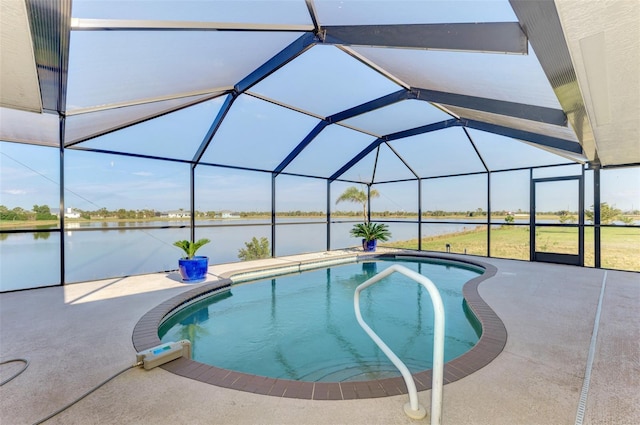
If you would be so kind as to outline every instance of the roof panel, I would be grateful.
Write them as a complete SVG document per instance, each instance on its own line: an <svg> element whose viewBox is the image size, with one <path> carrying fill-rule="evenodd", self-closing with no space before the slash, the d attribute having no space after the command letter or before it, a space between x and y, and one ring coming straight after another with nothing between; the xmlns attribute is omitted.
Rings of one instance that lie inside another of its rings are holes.
<svg viewBox="0 0 640 425"><path fill-rule="evenodd" d="M438 23L488 22L518 21L507 0L458 0L388 1L370 0L352 1L314 0L315 5L319 20L321 25L354 25L387 24Z"/></svg>
<svg viewBox="0 0 640 425"><path fill-rule="evenodd" d="M452 117L426 102L417 100L406 100L342 121L341 123L381 136L449 119Z"/></svg>
<svg viewBox="0 0 640 425"><path fill-rule="evenodd" d="M391 146L403 157L420 177L429 177L486 171L462 128L456 127L427 133L390 142Z"/></svg>
<svg viewBox="0 0 640 425"><path fill-rule="evenodd" d="M71 143L75 141L91 137L136 123L174 110L179 109L211 97L211 95L200 95L155 102L145 103L138 105L113 109L101 110L94 112L68 116L65 125L65 144Z"/></svg>
<svg viewBox="0 0 640 425"><path fill-rule="evenodd" d="M59 146L59 120L58 115L29 112L6 108L0 108L0 140L11 141L51 146Z"/></svg>
<svg viewBox="0 0 640 425"><path fill-rule="evenodd" d="M0 16L0 81L2 81L2 90L0 90L0 105L20 109L41 113L42 105L31 34L25 2L11 1L3 1L1 5L2 9Z"/></svg>
<svg viewBox="0 0 640 425"><path fill-rule="evenodd" d="M332 125L325 128L295 159L283 172L323 177L327 178L349 161L353 157L374 141L374 137L336 125Z"/></svg>
<svg viewBox="0 0 640 425"><path fill-rule="evenodd" d="M407 161L407 158L401 158L384 143L379 146L377 157L374 179L374 182L380 182L410 179L417 179L417 178L402 160Z"/></svg>
<svg viewBox="0 0 640 425"><path fill-rule="evenodd" d="M156 20L168 20L208 22L261 23L304 24L312 23L304 0L237 1L205 0L194 1L176 0L152 1L126 0L73 0L72 16L76 18L101 19Z"/></svg>
<svg viewBox="0 0 640 425"><path fill-rule="evenodd" d="M394 92L398 91L401 87L334 46L317 45L295 59L267 78L253 87L251 91L260 95L323 117L328 116Z"/></svg>
<svg viewBox="0 0 640 425"><path fill-rule="evenodd" d="M337 178L341 180L345 180L363 183L372 183L374 175L374 171L377 149L375 149L367 155Z"/></svg>
<svg viewBox="0 0 640 425"><path fill-rule="evenodd" d="M143 122L76 145L82 147L176 159L191 160L202 142L211 124L212 118L216 115L222 104L223 98L218 98Z"/></svg>
<svg viewBox="0 0 640 425"><path fill-rule="evenodd" d="M469 129L468 131L489 169L493 171L515 168L566 163L570 161L562 157L513 139L481 131Z"/></svg>
<svg viewBox="0 0 640 425"><path fill-rule="evenodd" d="M214 92L231 87L300 36L299 33L259 32L138 31L72 31L67 104L67 110L98 105L127 102L173 95L181 97L190 94L200 94L204 92Z"/></svg>
<svg viewBox="0 0 640 425"><path fill-rule="evenodd" d="M461 52L434 51L354 47L355 51L412 86L439 91L540 106L562 109L532 49L528 55L513 55Z"/></svg>
<svg viewBox="0 0 640 425"><path fill-rule="evenodd" d="M263 170L273 170L304 138L315 126L320 121L308 116L247 95L240 95L233 104L225 119L202 157L202 162L216 164L223 164Z"/></svg>

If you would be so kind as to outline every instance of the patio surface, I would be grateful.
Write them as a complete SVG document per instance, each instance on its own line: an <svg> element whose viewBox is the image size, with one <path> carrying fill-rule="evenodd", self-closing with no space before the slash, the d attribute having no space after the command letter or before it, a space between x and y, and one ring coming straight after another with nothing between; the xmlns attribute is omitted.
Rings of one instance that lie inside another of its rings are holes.
<svg viewBox="0 0 640 425"><path fill-rule="evenodd" d="M497 266L497 274L479 285L479 294L503 321L509 336L504 350L494 361L478 371L444 387L443 424L572 424L576 422L601 291L605 283L583 424L640 424L640 274L635 273L476 257L470 258ZM176 273L160 273L3 294L0 295L0 360L27 358L31 363L24 373L0 388L0 423L10 425L35 423L136 361L132 340L133 328L143 315L167 299L194 287L180 283ZM430 423L428 418L415 422L404 415L402 407L408 399L406 395L359 400L323 401L273 397L222 388L175 375L160 368L147 371L135 367L117 377L75 405L45 423L52 424L401 424ZM346 254L336 251L260 261L250 265L294 262ZM245 262L210 267L209 283L234 269L248 266ZM0 366L0 381L7 378L21 365L14 363ZM429 411L430 391L419 392L420 403Z"/></svg>

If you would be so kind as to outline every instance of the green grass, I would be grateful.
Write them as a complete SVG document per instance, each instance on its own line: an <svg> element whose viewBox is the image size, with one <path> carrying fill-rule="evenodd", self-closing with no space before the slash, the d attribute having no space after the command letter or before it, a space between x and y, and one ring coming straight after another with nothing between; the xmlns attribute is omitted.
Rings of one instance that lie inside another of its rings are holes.
<svg viewBox="0 0 640 425"><path fill-rule="evenodd" d="M601 228L601 267L608 268L635 271L640 271L640 228L636 228L620 226ZM487 256L487 234L486 227L482 226L475 229L451 234L422 238L422 250L446 252L446 244L450 245L451 252L458 253L464 253L483 256ZM491 257L529 260L529 226L501 226L491 229ZM548 228L539 228L536 237L538 251L562 253L577 253L577 228L566 228L550 227ZM594 229L588 226L585 230L585 266L594 267ZM385 243L384 246L412 249L418 249L418 239Z"/></svg>

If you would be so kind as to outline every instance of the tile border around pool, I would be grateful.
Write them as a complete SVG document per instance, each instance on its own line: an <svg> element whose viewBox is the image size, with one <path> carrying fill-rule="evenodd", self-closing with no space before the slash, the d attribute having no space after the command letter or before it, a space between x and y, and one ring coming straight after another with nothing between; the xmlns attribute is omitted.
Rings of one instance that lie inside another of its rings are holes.
<svg viewBox="0 0 640 425"><path fill-rule="evenodd" d="M215 367L184 358L180 358L161 366L165 370L181 376L221 387L270 396L319 400L342 400L372 398L406 394L406 386L402 377L398 377L367 381L329 383L323 382L305 382L271 378L247 374ZM477 344L465 354L446 363L444 367L444 384L451 383L467 376L487 365L501 353L506 343L507 337L506 329L502 321L480 296L478 290L479 284L496 274L497 268L493 265L470 259L412 251L387 254L353 255L341 257L341 262L352 256L354 262L369 259L404 257L416 257L465 263L485 269L483 274L467 282L463 288L463 297L482 325L482 335ZM206 295L227 289L232 285L232 275L253 271L248 269L221 276L218 281L204 284L168 300L146 313L135 326L132 337L133 344L138 352L161 344L158 334L158 328L164 318L180 307ZM422 391L431 389L432 369L413 374L417 390ZM308 269L311 262L298 262ZM321 266L327 266L327 261L321 261ZM276 273L280 266L275 266Z"/></svg>

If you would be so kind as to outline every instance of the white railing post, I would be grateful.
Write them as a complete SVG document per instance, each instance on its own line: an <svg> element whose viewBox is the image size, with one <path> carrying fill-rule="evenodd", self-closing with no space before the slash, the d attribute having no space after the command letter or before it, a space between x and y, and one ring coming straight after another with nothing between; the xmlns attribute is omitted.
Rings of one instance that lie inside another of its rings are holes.
<svg viewBox="0 0 640 425"><path fill-rule="evenodd" d="M414 419L423 419L426 415L426 410L419 404L415 383L411 374L406 366L364 321L361 314L359 298L361 291L393 273L398 272L412 279L426 288L432 301L434 309L434 336L431 405L431 425L441 425L444 360L444 333L445 325L444 308L441 297L437 288L428 278L403 266L393 265L361 284L356 289L354 295L354 307L357 320L360 325L384 353L400 371L405 381L409 395L409 403L405 404L404 410L407 415Z"/></svg>

